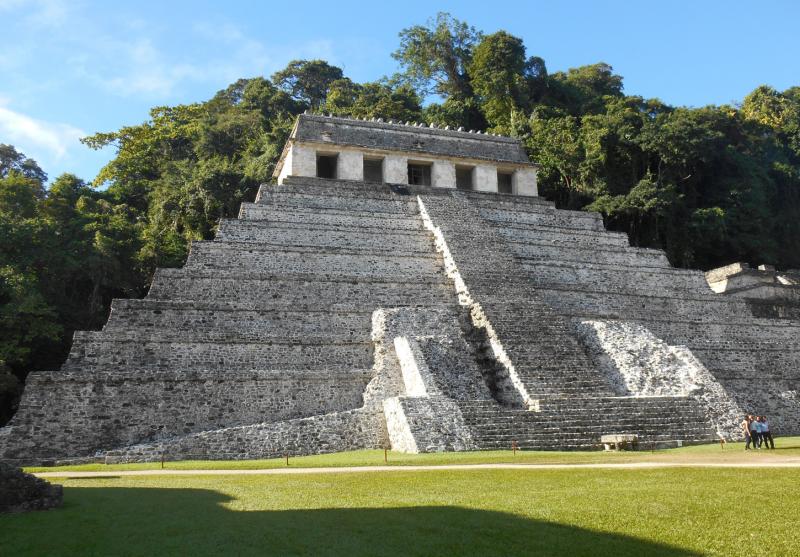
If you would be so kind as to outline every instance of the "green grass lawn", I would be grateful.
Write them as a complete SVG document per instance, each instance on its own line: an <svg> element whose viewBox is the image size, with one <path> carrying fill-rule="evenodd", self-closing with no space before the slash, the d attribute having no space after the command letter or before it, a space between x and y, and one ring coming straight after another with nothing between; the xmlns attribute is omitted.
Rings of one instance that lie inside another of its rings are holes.
<svg viewBox="0 0 800 557"><path fill-rule="evenodd" d="M744 443L727 443L724 450L717 444L691 446L682 448L654 451L645 450L613 452L591 451L580 452L538 451L486 451L456 453L409 454L389 452L387 461L388 465L418 465L500 463L559 464L575 464L656 461L661 462L727 462L748 459L755 463L775 458L800 457L800 437L777 438L775 451L760 450L744 453ZM365 450L332 454L289 458L289 467L320 467L384 465L384 450ZM191 461L165 462L165 469L264 469L286 467L285 459L236 461ZM28 467L25 471L36 472L65 470L70 471L104 471L161 469L161 463L112 464L95 464L49 467Z"/></svg>
<svg viewBox="0 0 800 557"><path fill-rule="evenodd" d="M96 479L64 479L65 505L57 510L16 515L0 515L0 556L40 555L347 555L505 555L722 555L727 556L800 555L800 469L754 469L677 468L641 470L586 469L562 470L445 470L355 474L261 475L107 477Z"/></svg>

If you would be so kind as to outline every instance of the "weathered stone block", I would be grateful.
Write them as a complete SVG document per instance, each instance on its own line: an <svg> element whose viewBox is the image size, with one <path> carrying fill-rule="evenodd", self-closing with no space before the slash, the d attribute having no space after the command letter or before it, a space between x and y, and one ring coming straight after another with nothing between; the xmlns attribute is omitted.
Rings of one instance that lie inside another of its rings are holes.
<svg viewBox="0 0 800 557"><path fill-rule="evenodd" d="M63 505L63 489L61 485L51 484L30 474L25 473L16 467L0 462L0 513L9 513L51 509Z"/></svg>

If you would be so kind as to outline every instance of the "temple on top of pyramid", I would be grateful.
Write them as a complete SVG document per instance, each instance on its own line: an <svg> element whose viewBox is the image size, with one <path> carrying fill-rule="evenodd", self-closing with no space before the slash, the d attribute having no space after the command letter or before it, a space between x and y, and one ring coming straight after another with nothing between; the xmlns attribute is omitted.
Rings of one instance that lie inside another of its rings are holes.
<svg viewBox="0 0 800 557"><path fill-rule="evenodd" d="M273 174L280 185L287 176L310 177L382 183L415 185L529 196L537 196L536 165L530 162L519 139L472 131L457 130L416 123L385 122L381 119L364 120L304 114L299 116Z"/></svg>

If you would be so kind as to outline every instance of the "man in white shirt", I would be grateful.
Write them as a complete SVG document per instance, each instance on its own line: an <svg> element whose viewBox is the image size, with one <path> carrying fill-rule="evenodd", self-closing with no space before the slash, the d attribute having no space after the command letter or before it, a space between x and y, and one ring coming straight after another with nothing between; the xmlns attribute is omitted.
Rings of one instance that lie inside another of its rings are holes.
<svg viewBox="0 0 800 557"><path fill-rule="evenodd" d="M759 449L761 444L760 440L760 436L758 427L758 423L755 416L751 415L748 416L750 435L752 443L754 449Z"/></svg>

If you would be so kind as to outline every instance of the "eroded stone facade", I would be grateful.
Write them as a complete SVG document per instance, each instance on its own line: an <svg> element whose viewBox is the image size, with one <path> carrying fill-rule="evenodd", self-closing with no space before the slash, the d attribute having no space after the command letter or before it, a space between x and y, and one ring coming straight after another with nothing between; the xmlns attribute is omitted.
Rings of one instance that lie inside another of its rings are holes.
<svg viewBox="0 0 800 557"><path fill-rule="evenodd" d="M517 195L538 196L536 166L531 164L520 143L512 138L477 132L421 125L416 123L329 117L306 114L299 117L273 175L280 184L289 176L306 177L320 177L319 156L335 158L335 175L326 177L347 180L364 180L364 160L381 161L382 177L378 182L394 184L412 184L408 165L428 166L431 186L453 189L457 188L457 166L470 174L469 184L463 189L498 193L498 174L511 174L511 193Z"/></svg>
<svg viewBox="0 0 800 557"><path fill-rule="evenodd" d="M45 510L60 507L63 503L63 486L56 484L52 484L31 474L26 473L16 467L0 462L0 513L12 513Z"/></svg>

